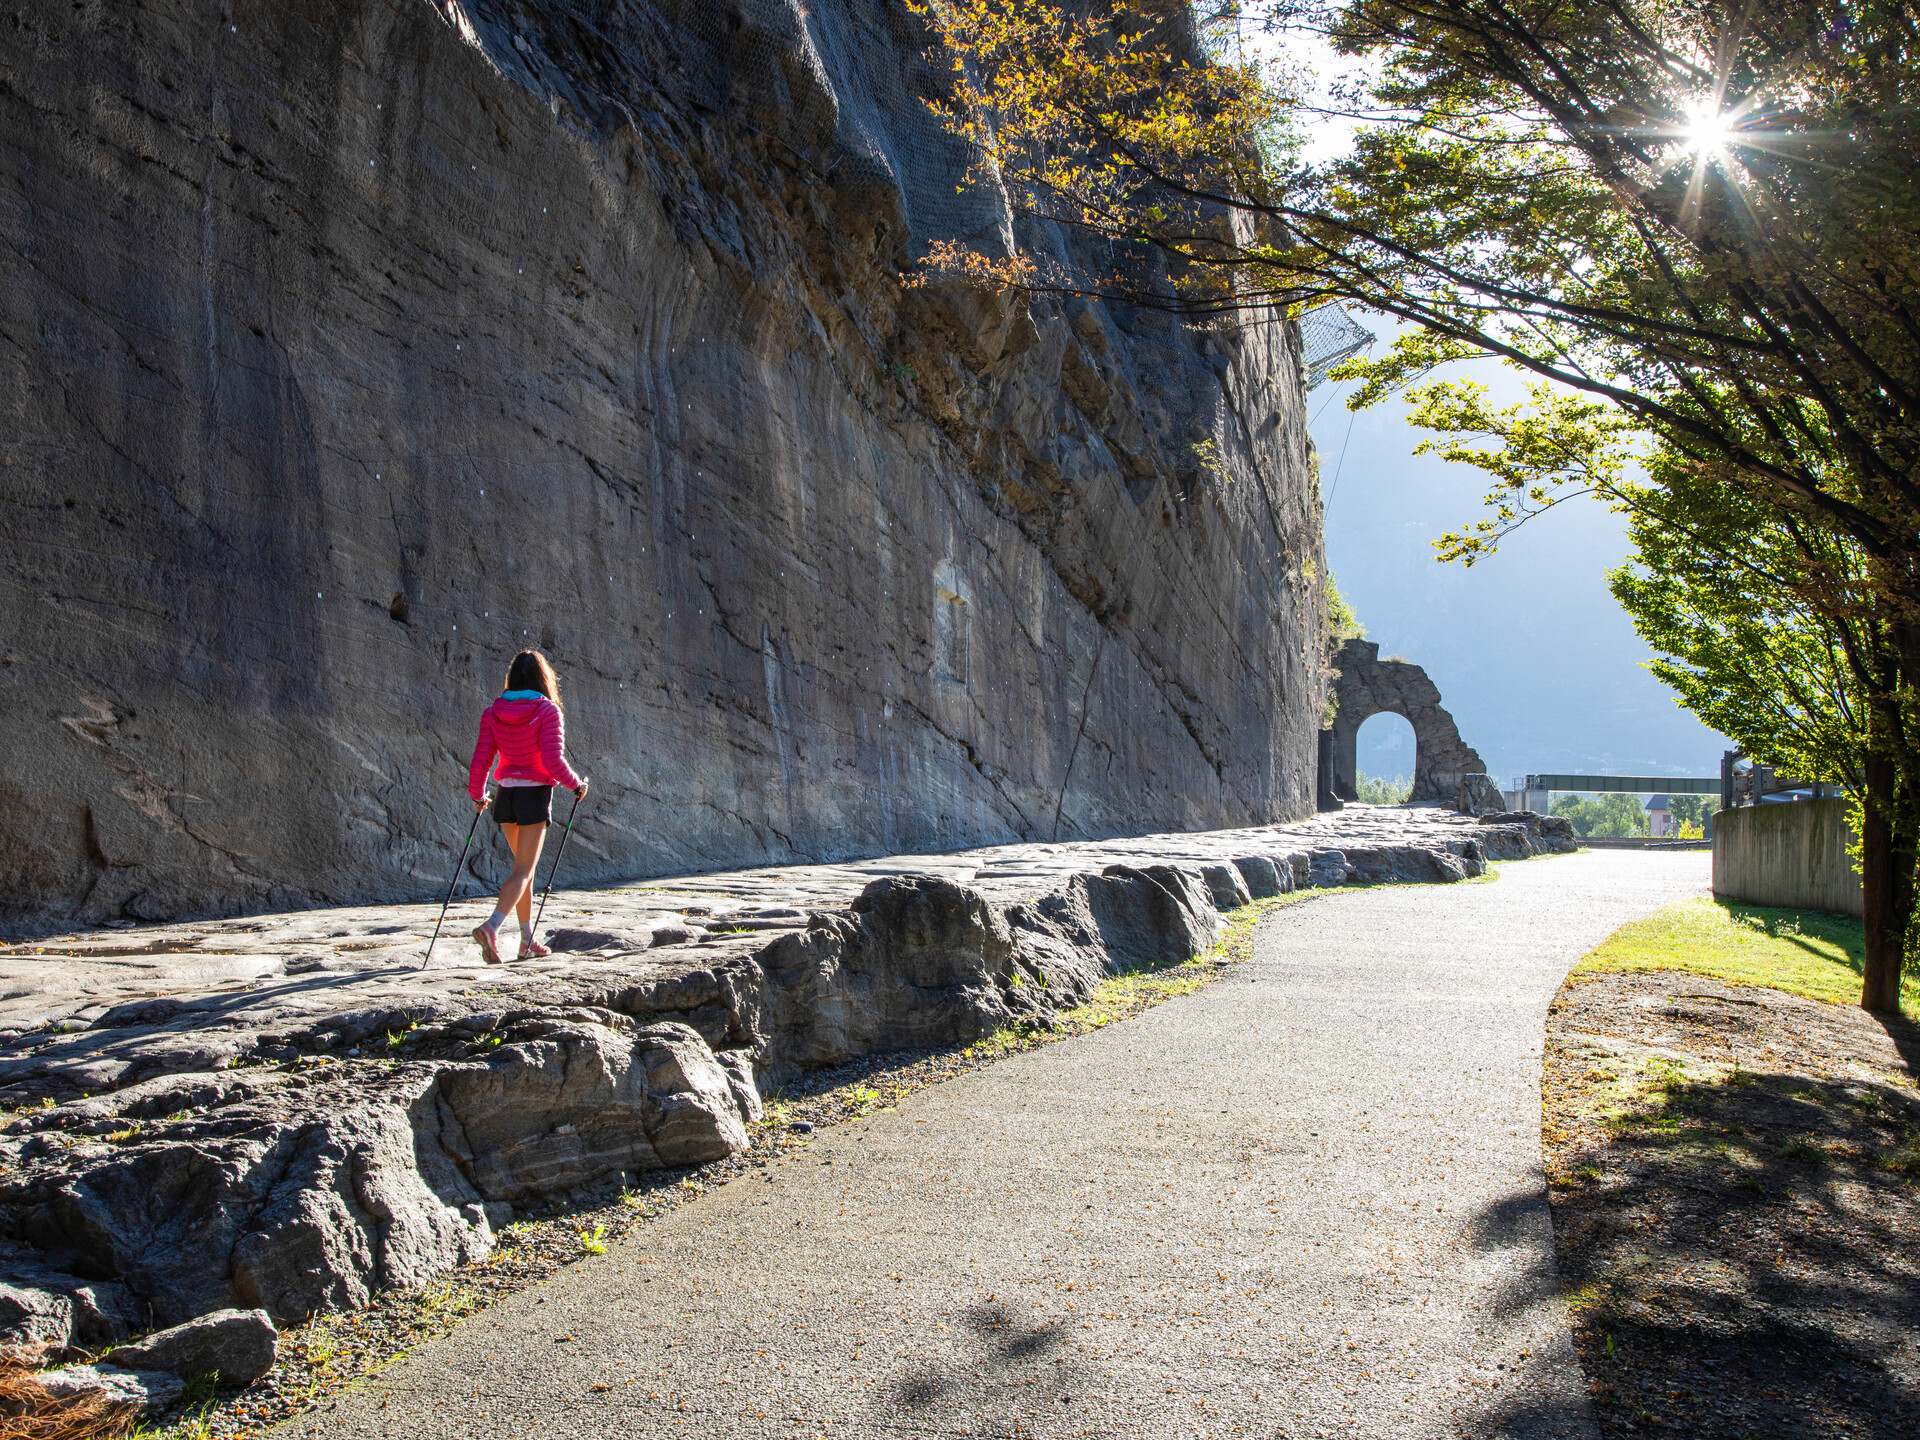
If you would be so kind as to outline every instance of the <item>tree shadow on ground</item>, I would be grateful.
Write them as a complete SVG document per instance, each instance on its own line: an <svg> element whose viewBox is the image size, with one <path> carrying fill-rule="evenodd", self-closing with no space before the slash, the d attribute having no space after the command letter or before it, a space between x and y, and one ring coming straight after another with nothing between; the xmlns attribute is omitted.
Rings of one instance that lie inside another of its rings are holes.
<svg viewBox="0 0 1920 1440"><path fill-rule="evenodd" d="M923 1356L891 1389L893 1406L912 1412L922 1412L939 1402L952 1401L972 1415L1000 1414L1013 1419L1030 1412L1033 1403L1028 1382L1037 1377L1031 1366L1049 1360L1066 1345L1066 1337L1060 1321L1036 1326L1022 1324L1005 1305L986 1303L971 1307L961 1314L962 1329L970 1338L959 1352L940 1362ZM1071 1404L1071 1383L1068 1379L1065 1403Z"/></svg>
<svg viewBox="0 0 1920 1440"><path fill-rule="evenodd" d="M1910 1072L1920 1076L1920 1027L1901 1016L1879 1013L1875 1013L1873 1017L1885 1031Z"/></svg>
<svg viewBox="0 0 1920 1440"><path fill-rule="evenodd" d="M1571 1156L1558 1175L1553 1224L1578 1347L1591 1382L1597 1420L1608 1437L1673 1432L1704 1436L1912 1436L1920 1433L1920 1362L1908 1340L1920 1326L1920 1268L1913 1189L1920 1165L1920 1102L1893 1083L1738 1070L1709 1083L1672 1075L1643 1101L1614 1118L1605 1140Z"/></svg>

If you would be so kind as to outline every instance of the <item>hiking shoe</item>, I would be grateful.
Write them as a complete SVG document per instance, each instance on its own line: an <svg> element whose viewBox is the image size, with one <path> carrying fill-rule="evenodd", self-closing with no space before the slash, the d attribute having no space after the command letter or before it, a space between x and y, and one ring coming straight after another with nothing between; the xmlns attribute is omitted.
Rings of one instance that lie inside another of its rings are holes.
<svg viewBox="0 0 1920 1440"><path fill-rule="evenodd" d="M546 957L552 953L551 948L542 944L536 940L522 942L517 958L521 960Z"/></svg>
<svg viewBox="0 0 1920 1440"><path fill-rule="evenodd" d="M484 924L473 930L472 937L481 949L485 963L490 964L500 964L497 933Z"/></svg>

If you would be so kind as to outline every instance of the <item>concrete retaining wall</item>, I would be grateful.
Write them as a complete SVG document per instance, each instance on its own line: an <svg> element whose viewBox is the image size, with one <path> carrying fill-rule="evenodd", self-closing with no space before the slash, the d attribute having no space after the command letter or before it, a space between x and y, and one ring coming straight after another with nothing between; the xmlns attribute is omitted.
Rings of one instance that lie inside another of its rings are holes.
<svg viewBox="0 0 1920 1440"><path fill-rule="evenodd" d="M1815 910L1863 916L1863 885L1846 851L1855 838L1848 822L1846 800L1833 799L1742 807L1717 813L1713 843L1713 890L1716 897L1754 904Z"/></svg>

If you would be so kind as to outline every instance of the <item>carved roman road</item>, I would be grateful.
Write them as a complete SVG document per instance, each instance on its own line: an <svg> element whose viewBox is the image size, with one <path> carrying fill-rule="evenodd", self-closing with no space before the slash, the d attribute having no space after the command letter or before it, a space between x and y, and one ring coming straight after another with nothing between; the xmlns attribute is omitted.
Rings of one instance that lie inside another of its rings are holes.
<svg viewBox="0 0 1920 1440"><path fill-rule="evenodd" d="M1537 1127L1544 1009L1573 961L1619 924L1707 885L1706 855L1603 852L1506 865L1495 884L1382 888L1330 897L1278 913L1260 928L1253 960L1216 985L1122 1025L1038 1050L913 1096L896 1110L826 1133L806 1151L723 1188L397 1363L365 1389L287 1424L282 1433L383 1437L937 1435L1587 1436L1594 1433L1556 1290Z"/></svg>

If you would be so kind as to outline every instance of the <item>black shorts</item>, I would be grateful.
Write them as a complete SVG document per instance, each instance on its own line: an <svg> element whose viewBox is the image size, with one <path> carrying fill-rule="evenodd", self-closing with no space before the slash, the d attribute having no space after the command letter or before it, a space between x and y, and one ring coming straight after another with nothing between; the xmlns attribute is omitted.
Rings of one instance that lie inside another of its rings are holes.
<svg viewBox="0 0 1920 1440"><path fill-rule="evenodd" d="M550 823L552 786L503 786L498 788L492 808L492 816L497 823L525 825Z"/></svg>

